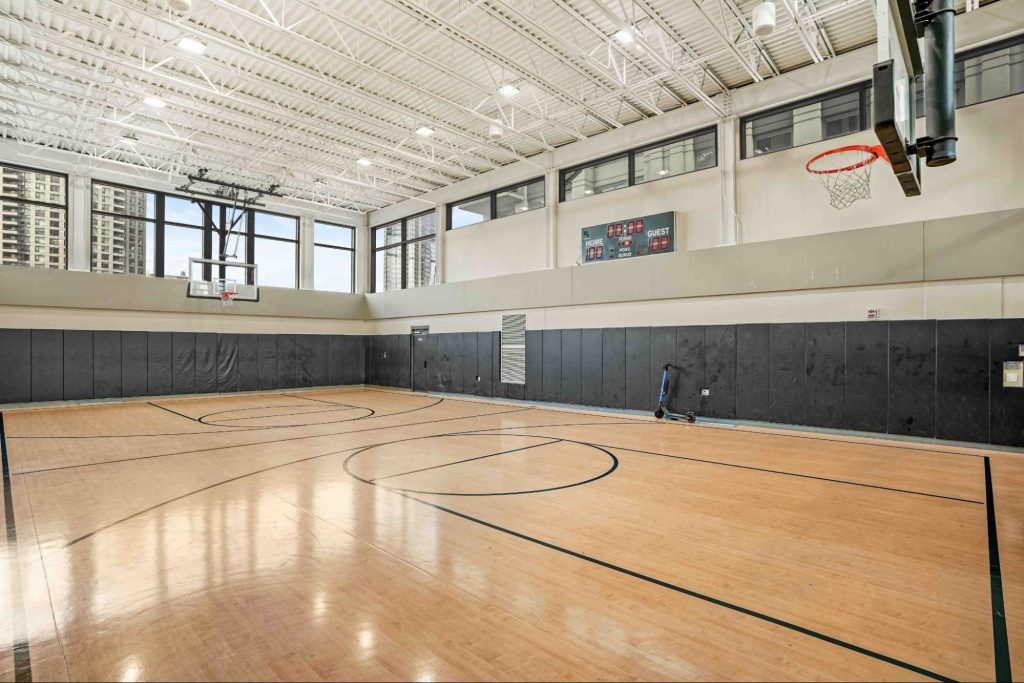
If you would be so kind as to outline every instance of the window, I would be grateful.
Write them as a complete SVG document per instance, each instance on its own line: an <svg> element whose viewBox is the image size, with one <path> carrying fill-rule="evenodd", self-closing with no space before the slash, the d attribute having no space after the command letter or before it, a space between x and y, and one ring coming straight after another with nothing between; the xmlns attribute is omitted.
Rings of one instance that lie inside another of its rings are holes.
<svg viewBox="0 0 1024 683"><path fill-rule="evenodd" d="M956 108L960 108L1009 96L1024 93L1024 34L1016 37L956 54L954 74ZM925 117L924 79L920 78L917 83L916 94L916 110L918 117Z"/></svg>
<svg viewBox="0 0 1024 683"><path fill-rule="evenodd" d="M431 285L436 281L437 260L436 247L436 213L431 211L373 228L372 292L380 292Z"/></svg>
<svg viewBox="0 0 1024 683"><path fill-rule="evenodd" d="M544 207L545 203L544 178L537 178L526 182L504 188L448 205L448 229L455 229Z"/></svg>
<svg viewBox="0 0 1024 683"><path fill-rule="evenodd" d="M748 158L841 136L867 129L869 125L870 82L860 84L741 119L742 136L741 140L742 158Z"/></svg>
<svg viewBox="0 0 1024 683"><path fill-rule="evenodd" d="M263 212L252 211L254 227L252 234L254 238L253 257L252 263L258 266L258 281L260 286L267 286L293 288L297 287L297 265L298 243L297 238L298 218Z"/></svg>
<svg viewBox="0 0 1024 683"><path fill-rule="evenodd" d="M717 133L715 128L708 128L632 150L620 155L561 171L561 186L562 202L575 199L717 166Z"/></svg>
<svg viewBox="0 0 1024 683"><path fill-rule="evenodd" d="M67 178L63 175L4 164L0 166L0 241L0 264L61 269L67 268L66 227L67 205Z"/></svg>
<svg viewBox="0 0 1024 683"><path fill-rule="evenodd" d="M326 223L316 222L314 226L314 289L319 290L349 293L354 292L355 272L354 244L355 232L353 228Z"/></svg>
<svg viewBox="0 0 1024 683"><path fill-rule="evenodd" d="M190 257L256 263L259 267L259 285L293 288L297 286L298 218L240 208L212 201L179 196L95 181L92 185L91 269L95 272L146 275L160 277L187 277ZM204 266L204 279L222 278L226 276L222 265L217 273L212 266Z"/></svg>
<svg viewBox="0 0 1024 683"><path fill-rule="evenodd" d="M700 134L634 152L633 184L637 184L713 167L717 164L716 149L716 131L708 130Z"/></svg>
<svg viewBox="0 0 1024 683"><path fill-rule="evenodd" d="M156 194L142 190L94 182L92 194L91 268L93 272L148 275L156 275Z"/></svg>

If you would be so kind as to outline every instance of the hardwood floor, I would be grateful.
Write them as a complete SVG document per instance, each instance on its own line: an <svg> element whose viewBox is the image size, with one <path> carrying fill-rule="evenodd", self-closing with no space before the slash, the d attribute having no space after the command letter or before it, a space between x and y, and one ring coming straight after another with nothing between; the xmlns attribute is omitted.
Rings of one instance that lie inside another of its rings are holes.
<svg viewBox="0 0 1024 683"><path fill-rule="evenodd" d="M0 560L0 680L317 680L326 679L476 680L487 679L994 680L1024 669L1024 454L760 428L655 422L651 419L361 388L175 399L3 412L7 463L3 517L8 536ZM989 571L996 539L998 579Z"/></svg>

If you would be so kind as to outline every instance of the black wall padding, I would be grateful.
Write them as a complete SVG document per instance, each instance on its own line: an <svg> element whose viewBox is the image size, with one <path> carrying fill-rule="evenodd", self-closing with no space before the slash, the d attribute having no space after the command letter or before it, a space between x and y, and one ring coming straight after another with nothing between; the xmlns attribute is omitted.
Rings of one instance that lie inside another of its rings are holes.
<svg viewBox="0 0 1024 683"><path fill-rule="evenodd" d="M561 354L560 387L559 393L561 402L572 404L581 404L581 370L582 354L581 329L567 329L561 331Z"/></svg>
<svg viewBox="0 0 1024 683"><path fill-rule="evenodd" d="M277 353L277 386L282 389L293 388L297 386L296 360L296 334L282 334L277 336L278 340Z"/></svg>
<svg viewBox="0 0 1024 683"><path fill-rule="evenodd" d="M331 335L329 338L329 382L333 385L338 385L349 384L346 380L347 374L345 370L346 360L346 353L349 349L346 343L346 337L339 335Z"/></svg>
<svg viewBox="0 0 1024 683"><path fill-rule="evenodd" d="M991 443L1016 446L1024 446L1024 390L1017 388L1003 388L1002 383L1003 361L1024 362L1024 358L1020 358L1018 345L1024 343L1024 320L990 320L989 334L990 352L990 396L991 406L990 417Z"/></svg>
<svg viewBox="0 0 1024 683"><path fill-rule="evenodd" d="M98 398L113 398L122 396L122 333L118 331L96 331L93 335L93 397Z"/></svg>
<svg viewBox="0 0 1024 683"><path fill-rule="evenodd" d="M935 362L936 321L894 321L889 323L889 432L895 434L906 434L930 437L935 435L935 403L936 399Z"/></svg>
<svg viewBox="0 0 1024 683"><path fill-rule="evenodd" d="M543 330L541 337L542 341L542 393L541 400L551 402L559 402L561 397L561 346L562 330Z"/></svg>
<svg viewBox="0 0 1024 683"><path fill-rule="evenodd" d="M63 332L59 330L32 330L31 339L32 401L42 401L63 400Z"/></svg>
<svg viewBox="0 0 1024 683"><path fill-rule="evenodd" d="M805 364L806 352L805 325L801 323L791 324L771 324L769 328L770 346L769 385L770 389L769 417L771 421L799 425L806 424L806 371Z"/></svg>
<svg viewBox="0 0 1024 683"><path fill-rule="evenodd" d="M847 322L846 327L846 377L844 395L845 429L886 433L888 424L888 324L884 322Z"/></svg>
<svg viewBox="0 0 1024 683"><path fill-rule="evenodd" d="M441 334L431 334L427 343L428 381L428 389L431 391L445 391L444 374L444 366Z"/></svg>
<svg viewBox="0 0 1024 683"><path fill-rule="evenodd" d="M649 386L652 393L651 406L656 407L660 390L664 364L675 365L676 343L676 327L653 327L651 331L651 350L649 380ZM669 384L670 392L666 399L666 404L671 407L672 402L671 393L676 375L676 371L670 367L669 374L670 380Z"/></svg>
<svg viewBox="0 0 1024 683"><path fill-rule="evenodd" d="M172 367L172 389L174 394L188 394L195 393L196 387L195 338L195 333L175 332L172 336L172 350L173 354Z"/></svg>
<svg viewBox="0 0 1024 683"><path fill-rule="evenodd" d="M396 346L395 350L396 360L399 364L397 378L397 387L409 389L411 386L411 378L410 374L411 370L411 335L408 334L396 335Z"/></svg>
<svg viewBox="0 0 1024 683"><path fill-rule="evenodd" d="M148 332L122 332L122 356L121 360L122 382L122 396L128 397L135 396L142 396L148 394Z"/></svg>
<svg viewBox="0 0 1024 683"><path fill-rule="evenodd" d="M738 325L736 329L737 357L736 400L736 418L766 422L769 418L769 371L770 343L769 326L765 324L752 324L750 325Z"/></svg>
<svg viewBox="0 0 1024 683"><path fill-rule="evenodd" d="M63 345L63 361L64 373L63 400L69 400L88 399L93 398L94 370L94 340L92 331L66 330L64 334Z"/></svg>
<svg viewBox="0 0 1024 683"><path fill-rule="evenodd" d="M496 397L507 398L508 394L506 385L500 381L500 332L490 332L491 355L492 395Z"/></svg>
<svg viewBox="0 0 1024 683"><path fill-rule="evenodd" d="M650 328L646 327L626 328L625 344L626 356L625 376L626 390L626 408L641 410L653 410L657 397L657 388L651 381L650 371L651 361L651 339Z"/></svg>
<svg viewBox="0 0 1024 683"><path fill-rule="evenodd" d="M365 350L368 337L364 336L352 336L348 338L352 351L351 376L353 384L362 384L366 382L365 365L362 360L365 356Z"/></svg>
<svg viewBox="0 0 1024 683"><path fill-rule="evenodd" d="M313 358L312 335L301 334L295 336L295 370L296 376L294 386L305 387L313 386Z"/></svg>
<svg viewBox="0 0 1024 683"><path fill-rule="evenodd" d="M413 390L418 391L430 391L429 381L428 348L429 334L415 335L412 342L412 352L413 356L412 365L412 374Z"/></svg>
<svg viewBox="0 0 1024 683"><path fill-rule="evenodd" d="M581 401L582 405L599 406L603 405L603 329L582 329L581 334Z"/></svg>
<svg viewBox="0 0 1024 683"><path fill-rule="evenodd" d="M625 408L625 397L626 393L625 382L625 328L604 328L602 332L603 356L603 369L602 406L616 408Z"/></svg>
<svg viewBox="0 0 1024 683"><path fill-rule="evenodd" d="M13 403L28 402L32 400L32 346L30 330L8 329L0 329L0 403Z"/></svg>
<svg viewBox="0 0 1024 683"><path fill-rule="evenodd" d="M702 415L706 415L706 400L701 397L701 389L707 387L707 362L705 348L706 329L702 326L684 326L676 328L676 367L670 375L670 392L667 404L670 410L679 413L693 412Z"/></svg>
<svg viewBox="0 0 1024 683"><path fill-rule="evenodd" d="M464 393L472 395L479 395L480 391L477 370L479 349L478 348L478 338L477 333L473 332L461 333L462 341L462 372Z"/></svg>
<svg viewBox="0 0 1024 683"><path fill-rule="evenodd" d="M945 439L980 442L987 442L989 438L988 404L989 392L989 324L987 320L938 320L937 325L937 371L936 436Z"/></svg>
<svg viewBox="0 0 1024 683"><path fill-rule="evenodd" d="M845 323L839 322L807 323L806 328L806 424L813 426L831 428L842 428L844 419L845 353Z"/></svg>
<svg viewBox="0 0 1024 683"><path fill-rule="evenodd" d="M239 359L238 334L217 334L217 390L222 393L237 392L239 383L238 377Z"/></svg>
<svg viewBox="0 0 1024 683"><path fill-rule="evenodd" d="M277 335L261 334L258 337L258 390L277 389L277 367L278 339Z"/></svg>
<svg viewBox="0 0 1024 683"><path fill-rule="evenodd" d="M494 392L493 369L493 332L481 332L477 334L477 373L480 378L477 394L481 396L492 396Z"/></svg>
<svg viewBox="0 0 1024 683"><path fill-rule="evenodd" d="M168 395L173 393L172 372L173 363L172 348L172 334L168 332L148 332L148 369L147 378L149 395L154 396Z"/></svg>
<svg viewBox="0 0 1024 683"><path fill-rule="evenodd" d="M526 377L525 400L542 400L543 392L543 333L539 330L527 330L526 337Z"/></svg>
<svg viewBox="0 0 1024 683"><path fill-rule="evenodd" d="M735 388L736 374L736 327L731 325L705 327L706 385L711 394L704 400L703 415L719 418L734 418L736 402Z"/></svg>
<svg viewBox="0 0 1024 683"><path fill-rule="evenodd" d="M255 391L258 387L258 335L252 334L239 334L238 339L238 390L243 391Z"/></svg>
<svg viewBox="0 0 1024 683"><path fill-rule="evenodd" d="M312 381L314 386L326 386L330 384L329 361L329 336L325 335L311 335L312 339L312 348L313 352L312 361Z"/></svg>
<svg viewBox="0 0 1024 683"><path fill-rule="evenodd" d="M217 393L219 385L217 373L218 353L218 335L214 333L197 333L195 340L195 353L196 383L195 392L200 393Z"/></svg>

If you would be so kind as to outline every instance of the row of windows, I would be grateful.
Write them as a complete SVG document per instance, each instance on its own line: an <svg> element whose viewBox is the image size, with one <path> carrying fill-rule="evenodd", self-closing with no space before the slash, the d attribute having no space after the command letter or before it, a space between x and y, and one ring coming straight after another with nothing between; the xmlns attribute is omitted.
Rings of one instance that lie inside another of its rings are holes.
<svg viewBox="0 0 1024 683"><path fill-rule="evenodd" d="M741 157L748 158L866 130L870 126L871 83L863 83L741 119ZM957 54L954 67L955 101L958 108L1024 93L1024 35ZM916 93L916 110L919 117L925 116L924 79L918 79Z"/></svg>
<svg viewBox="0 0 1024 683"><path fill-rule="evenodd" d="M514 186L493 191L448 205L448 229L455 229L498 218L506 217L545 206L545 194L544 179L540 177Z"/></svg>
<svg viewBox="0 0 1024 683"><path fill-rule="evenodd" d="M430 211L402 219L373 229L372 291L380 292L424 286L436 283L437 272L436 229L436 212Z"/></svg>
<svg viewBox="0 0 1024 683"><path fill-rule="evenodd" d="M197 257L257 264L259 285L294 288L298 285L298 218L254 209L241 209L208 200L198 200L157 192L96 182L92 188L91 268L95 272L138 274L160 277L186 277L190 258ZM314 226L314 285L317 290L354 292L354 228L317 222ZM225 277L225 273L211 274L211 266L205 266L204 278Z"/></svg>

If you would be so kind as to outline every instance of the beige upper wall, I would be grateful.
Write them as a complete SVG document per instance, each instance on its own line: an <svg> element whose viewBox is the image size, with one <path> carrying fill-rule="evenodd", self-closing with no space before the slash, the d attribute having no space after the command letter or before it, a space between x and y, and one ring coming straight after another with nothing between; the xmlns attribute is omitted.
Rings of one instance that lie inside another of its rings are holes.
<svg viewBox="0 0 1024 683"><path fill-rule="evenodd" d="M444 281L453 282L540 270L546 266L547 234L545 210L540 209L489 221L486 230L475 230L473 226L449 231L445 235Z"/></svg>

